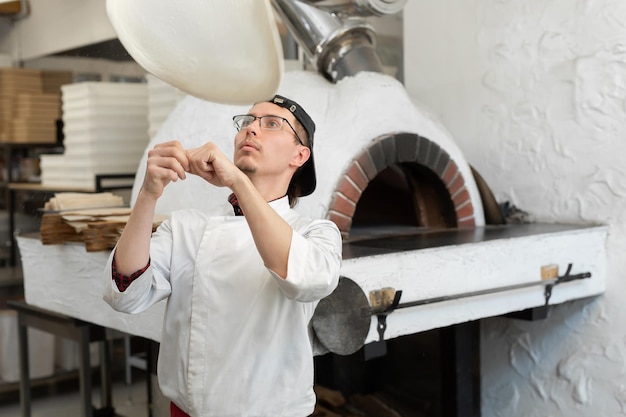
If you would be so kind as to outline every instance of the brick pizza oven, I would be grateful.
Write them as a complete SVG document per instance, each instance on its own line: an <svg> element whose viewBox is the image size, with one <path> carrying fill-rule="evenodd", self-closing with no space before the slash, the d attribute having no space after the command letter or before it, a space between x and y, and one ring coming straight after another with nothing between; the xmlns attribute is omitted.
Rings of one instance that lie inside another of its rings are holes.
<svg viewBox="0 0 626 417"><path fill-rule="evenodd" d="M344 239L350 239L352 227L365 226L382 223L400 226L432 228L475 227L474 208L463 177L459 172L457 164L444 149L434 142L417 134L401 133L386 135L376 138L359 154L355 156L339 179L330 204L327 217L338 225Z"/></svg>

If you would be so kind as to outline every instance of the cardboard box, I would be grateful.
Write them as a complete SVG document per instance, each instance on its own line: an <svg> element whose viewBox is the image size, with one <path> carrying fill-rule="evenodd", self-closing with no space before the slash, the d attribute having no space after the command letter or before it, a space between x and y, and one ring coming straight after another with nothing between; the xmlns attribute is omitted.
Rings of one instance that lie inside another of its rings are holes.
<svg viewBox="0 0 626 417"><path fill-rule="evenodd" d="M42 82L42 91L45 93L60 93L61 89L61 86L73 83L73 73L69 71L59 71L43 70L41 74Z"/></svg>
<svg viewBox="0 0 626 417"><path fill-rule="evenodd" d="M4 95L22 92L40 93L43 92L43 85L41 73L41 70L25 68L0 68L0 94Z"/></svg>
<svg viewBox="0 0 626 417"><path fill-rule="evenodd" d="M7 142L14 143L57 143L57 133L56 124L53 119L45 119L41 120L37 119L15 119L12 124Z"/></svg>

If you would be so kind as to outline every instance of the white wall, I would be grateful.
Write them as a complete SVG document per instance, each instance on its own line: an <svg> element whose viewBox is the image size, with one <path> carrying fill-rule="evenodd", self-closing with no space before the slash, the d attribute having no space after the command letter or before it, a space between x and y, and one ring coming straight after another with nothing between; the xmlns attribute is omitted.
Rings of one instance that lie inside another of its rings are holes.
<svg viewBox="0 0 626 417"><path fill-rule="evenodd" d="M496 318L482 323L482 416L626 416L626 304L623 299L626 288L626 162L626 28L626 3L622 0L513 0L410 0L405 10L405 81L410 94L433 109L452 132L469 161L485 177L499 201L507 200L534 215L537 220L548 222L600 223L609 224L607 293L603 296L554 308L546 321L526 322Z"/></svg>
<svg viewBox="0 0 626 417"><path fill-rule="evenodd" d="M31 59L74 48L116 38L115 34L106 14L106 0L29 0L30 8L30 14L25 18L15 22L15 30L10 34L3 33L0 26L0 52L14 53L15 61Z"/></svg>
<svg viewBox="0 0 626 417"><path fill-rule="evenodd" d="M0 59L2 59L1 66L11 66L13 59L12 55L13 49L13 44L11 35L11 31L13 28L13 24L11 20L7 17L0 17Z"/></svg>

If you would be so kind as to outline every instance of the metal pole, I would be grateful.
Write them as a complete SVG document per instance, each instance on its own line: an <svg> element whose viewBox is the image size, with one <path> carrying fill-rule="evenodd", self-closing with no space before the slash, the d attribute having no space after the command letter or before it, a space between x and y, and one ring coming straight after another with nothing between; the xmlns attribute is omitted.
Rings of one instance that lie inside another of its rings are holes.
<svg viewBox="0 0 626 417"><path fill-rule="evenodd" d="M27 326L24 324L22 316L20 312L18 312L18 339L19 351L20 373L20 399L21 417L31 417L31 401L30 380L28 351L29 353Z"/></svg>
<svg viewBox="0 0 626 417"><path fill-rule="evenodd" d="M591 273L587 272L573 275L568 274L562 277L546 280L512 285L456 294L436 297L414 301L403 303L398 303L402 290L396 292L396 296L394 302L391 306L383 306L375 308L369 308L367 314L375 315L382 314L401 308L406 308L430 304L440 302L449 301L478 296L538 286L546 286L551 289L553 286L563 282L567 282L591 277Z"/></svg>

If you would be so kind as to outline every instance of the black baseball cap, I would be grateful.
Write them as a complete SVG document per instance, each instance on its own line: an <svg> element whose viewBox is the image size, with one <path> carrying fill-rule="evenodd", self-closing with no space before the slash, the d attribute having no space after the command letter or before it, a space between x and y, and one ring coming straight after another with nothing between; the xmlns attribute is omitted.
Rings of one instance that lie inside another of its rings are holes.
<svg viewBox="0 0 626 417"><path fill-rule="evenodd" d="M275 95L272 99L267 101L289 110L303 127L307 133L308 139L308 146L310 150L310 156L306 163L294 175L291 181L297 181L300 186L300 196L306 196L312 194L316 187L316 178L313 154L313 141L315 130L315 124L311 118L299 104L292 100L280 95Z"/></svg>

